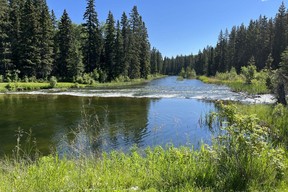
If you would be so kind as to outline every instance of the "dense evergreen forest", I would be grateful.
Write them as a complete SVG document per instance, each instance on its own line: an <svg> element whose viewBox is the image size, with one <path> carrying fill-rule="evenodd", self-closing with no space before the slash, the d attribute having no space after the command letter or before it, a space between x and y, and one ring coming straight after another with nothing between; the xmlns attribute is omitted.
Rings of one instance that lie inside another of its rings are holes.
<svg viewBox="0 0 288 192"><path fill-rule="evenodd" d="M249 61L253 59L255 61L255 65L258 71L265 68L278 69L280 65L282 52L283 53L288 45L288 13L283 1L275 18L268 18L265 16L260 15L257 20L250 20L248 27L243 24L239 26L233 26L231 30L226 29L225 31L221 30L218 39L217 45L213 46L208 46L202 50L199 50L198 54L194 55L193 54L184 56L183 55L170 58L165 57L163 63L162 73L174 75L178 75L183 67L185 69L188 67L195 70L198 75L214 76L218 72L229 72L234 67L238 73L241 71L241 67L249 65Z"/></svg>
<svg viewBox="0 0 288 192"><path fill-rule="evenodd" d="M151 73L159 72L158 67L150 65L150 54L156 52L158 56L162 58L158 50L153 49L151 52L146 26L139 13L135 5L128 17L124 11L120 21L116 21L113 16L113 13L109 12L106 22L100 23L97 17L94 0L87 0L87 5L85 13L83 15L84 23L79 25L72 22L66 10L58 21L53 11L50 12L45 0L0 0L0 81L19 81L46 80L52 76L62 81L71 81L85 83L92 81L106 82L119 78L123 80L127 79L146 78Z"/></svg>

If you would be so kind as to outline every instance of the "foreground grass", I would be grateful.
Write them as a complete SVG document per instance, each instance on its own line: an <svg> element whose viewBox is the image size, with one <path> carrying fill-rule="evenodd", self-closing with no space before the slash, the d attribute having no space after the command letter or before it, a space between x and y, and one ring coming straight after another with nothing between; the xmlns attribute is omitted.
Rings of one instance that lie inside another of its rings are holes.
<svg viewBox="0 0 288 192"><path fill-rule="evenodd" d="M221 128L225 131L215 139L212 146L202 145L198 151L188 147L176 148L168 145L164 150L162 147L148 148L144 150L132 149L128 154L120 151L115 151L108 154L104 153L96 157L60 158L56 155L37 158L33 161L17 157L0 161L0 191L274 191L288 191L288 164L287 149L281 147L283 142L275 143L276 137L270 137L270 133L281 135L281 130L277 131L283 123L287 125L288 110L282 106L246 106L239 105L225 106L221 105L222 111L216 119L217 114L211 114L212 120L217 119L219 123L226 124ZM274 118L269 119L265 118L265 113L274 114ZM270 129L269 125L274 122L277 126ZM220 117L226 117L223 122Z"/></svg>
<svg viewBox="0 0 288 192"><path fill-rule="evenodd" d="M28 164L24 162L20 163L5 161L1 161L0 178L0 191L106 191L232 191L283 191L288 189L287 180L287 170L285 177L281 179L277 178L277 171L264 163L272 163L266 159L267 155L263 157L255 157L253 164L251 175L239 175L237 168L228 161L222 163L223 167L213 157L213 153L204 147L199 151L194 151L188 148L175 148L171 147L165 150L159 147L152 150L147 148L144 154L135 151L130 154L125 154L121 152L113 152L110 154L103 154L103 158L64 159L60 159L56 156L52 156L42 157L34 163ZM250 178L246 182L241 178ZM287 165L287 158L284 163Z"/></svg>
<svg viewBox="0 0 288 192"><path fill-rule="evenodd" d="M116 82L116 81L105 83L101 83L97 82L92 84L83 84L67 82L58 82L54 88L64 89L75 88L83 88L87 87L94 88L117 88L130 86L144 84L149 82L152 80L162 78L165 76L159 75L156 76L151 76L150 75L148 79L136 79L130 80L126 82ZM49 82L12 82L8 83L0 83L0 92L15 91L33 90L48 89L52 88Z"/></svg>

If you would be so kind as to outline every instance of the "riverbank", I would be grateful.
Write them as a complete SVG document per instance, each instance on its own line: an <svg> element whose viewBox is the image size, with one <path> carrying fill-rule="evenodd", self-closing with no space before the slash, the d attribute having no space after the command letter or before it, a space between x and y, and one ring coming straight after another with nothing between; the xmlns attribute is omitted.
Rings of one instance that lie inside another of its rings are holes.
<svg viewBox="0 0 288 192"><path fill-rule="evenodd" d="M88 87L93 88L100 88L98 89L107 88L116 88L127 87L135 85L139 85L147 83L153 80L158 79L165 77L164 75L152 75L147 78L149 79L135 79L127 81L114 81L106 83L103 83L95 82L91 84L82 84L70 82L58 82L54 85L52 87L50 82L8 82L0 83L0 92L17 91L25 91L36 90L47 89L56 88L60 89L79 88L84 88Z"/></svg>
<svg viewBox="0 0 288 192"><path fill-rule="evenodd" d="M250 84L246 84L244 80L240 78L232 80L224 80L220 78L215 77L199 76L196 78L198 79L205 83L216 84L226 85L231 88L232 91L237 92L242 92L246 93L250 95L263 94L267 94L271 93L271 92L263 81L255 81Z"/></svg>
<svg viewBox="0 0 288 192"><path fill-rule="evenodd" d="M224 131L220 137L216 138L212 146L203 145L198 151L188 147L176 148L168 145L164 150L162 147L148 148L144 150L133 148L127 154L117 150L110 153L103 153L99 156L83 156L60 158L56 155L41 157L35 155L32 159L25 156L15 156L11 159L0 160L0 191L151 191L269 191L285 191L288 187L288 166L287 149L280 147L288 141L279 139L286 137L283 131L288 130L280 127L288 124L288 110L280 105L275 107L264 105L230 105L222 107L223 111L218 114L213 113L207 120L212 124L216 118L220 124L222 115L228 117ZM266 118L268 113L272 118Z"/></svg>

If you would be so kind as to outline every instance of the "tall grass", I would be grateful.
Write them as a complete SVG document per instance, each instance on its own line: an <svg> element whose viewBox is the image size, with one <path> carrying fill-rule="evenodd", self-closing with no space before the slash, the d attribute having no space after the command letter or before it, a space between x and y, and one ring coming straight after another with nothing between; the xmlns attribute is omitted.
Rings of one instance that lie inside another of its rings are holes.
<svg viewBox="0 0 288 192"><path fill-rule="evenodd" d="M223 132L215 138L212 146L202 145L199 150L195 150L191 147L184 147L176 148L170 145L165 148L159 147L142 149L132 148L129 152L115 151L107 153L102 152L97 155L67 155L61 156L55 154L30 160L26 158L16 157L0 160L0 191L282 191L287 190L288 186L287 168L288 164L287 151L278 144L271 142L276 138L271 138L272 129L278 129L283 123L287 123L287 109L282 106L255 107L249 106L222 106L222 112L213 115L222 125ZM94 116L84 118L81 126L91 126ZM275 118L265 121L264 113L269 111ZM17 155L21 157L21 146L19 141ZM268 125L273 122L278 126L273 128ZM97 123L96 127L92 125L96 130L102 125ZM259 117L252 114L259 113ZM91 137L92 141L97 137Z"/></svg>

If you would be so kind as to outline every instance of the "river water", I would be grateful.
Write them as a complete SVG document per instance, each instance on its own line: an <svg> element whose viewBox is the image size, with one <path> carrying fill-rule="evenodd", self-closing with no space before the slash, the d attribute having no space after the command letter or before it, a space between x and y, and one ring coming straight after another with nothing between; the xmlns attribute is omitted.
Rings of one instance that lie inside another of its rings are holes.
<svg viewBox="0 0 288 192"><path fill-rule="evenodd" d="M0 94L0 154L10 154L15 147L17 138L17 130L21 129L25 132L32 131L32 137L36 139L39 150L44 154L49 154L52 149L60 153L80 153L115 150L127 150L134 145L141 147L172 144L176 146L185 145L198 147L201 142L209 143L213 134L203 123L206 114L216 110L213 100L231 100L251 103L272 102L271 97L267 95L260 97L249 98L244 94L231 92L228 87L203 83L197 80L189 80L177 81L177 77L167 77L162 79L155 80L147 84L121 89L73 89L65 91L49 90ZM22 140L25 140L25 133L23 136Z"/></svg>

